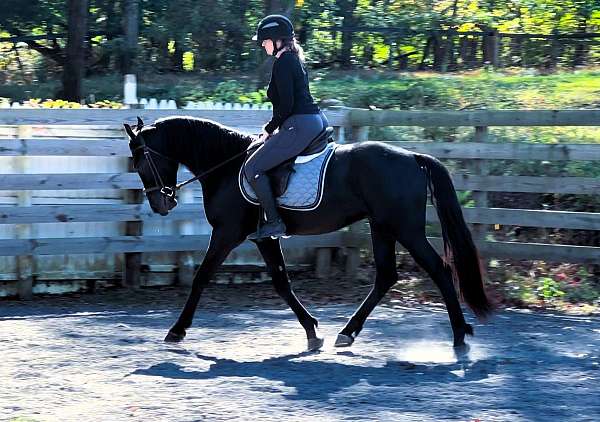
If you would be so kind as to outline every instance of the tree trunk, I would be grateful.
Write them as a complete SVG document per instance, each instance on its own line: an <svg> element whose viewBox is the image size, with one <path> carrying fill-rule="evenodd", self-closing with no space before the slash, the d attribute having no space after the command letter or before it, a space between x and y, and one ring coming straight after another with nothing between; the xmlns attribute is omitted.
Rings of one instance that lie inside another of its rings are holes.
<svg viewBox="0 0 600 422"><path fill-rule="evenodd" d="M443 41L442 36L438 31L432 36L433 64L433 69L436 71L441 72L445 71L446 65L446 43Z"/></svg>
<svg viewBox="0 0 600 422"><path fill-rule="evenodd" d="M346 68L351 67L351 52L353 44L353 34L352 30L355 25L355 19L354 14L357 4L357 0L342 0L344 1L339 1L342 12L343 21L342 26L343 31L342 34L342 46L340 59L341 67Z"/></svg>
<svg viewBox="0 0 600 422"><path fill-rule="evenodd" d="M455 45L456 35L450 34L447 39L446 46L447 44L447 65L443 72L450 71L455 71L458 69L457 56L455 49L456 47Z"/></svg>
<svg viewBox="0 0 600 422"><path fill-rule="evenodd" d="M559 58L561 55L561 48L560 41L557 37L558 32L555 28L552 32L553 37L549 40L550 42L549 52L545 63L545 67L549 70L555 70L558 64Z"/></svg>
<svg viewBox="0 0 600 422"><path fill-rule="evenodd" d="M575 47L575 51L572 63L573 67L582 66L586 63L587 59L588 49L586 43L583 41L577 43ZM578 32L583 33L587 32L587 19L584 17L582 17L579 23L578 28Z"/></svg>
<svg viewBox="0 0 600 422"><path fill-rule="evenodd" d="M62 97L66 100L78 102L82 99L82 82L85 66L85 40L87 32L88 0L68 0L68 38L66 50L66 60L63 69L62 83L63 87Z"/></svg>
<svg viewBox="0 0 600 422"><path fill-rule="evenodd" d="M511 54L510 65L513 66L521 66L523 62L522 58L523 50L522 46L523 42L522 37L512 37L510 44L510 56Z"/></svg>
<svg viewBox="0 0 600 422"><path fill-rule="evenodd" d="M467 39L467 67L470 69L476 68L478 65L477 60L478 42L478 38L474 38L472 39Z"/></svg>
<svg viewBox="0 0 600 422"><path fill-rule="evenodd" d="M373 65L374 49L370 42L369 42L364 46L363 51L363 64L368 67L370 67Z"/></svg>
<svg viewBox="0 0 600 422"><path fill-rule="evenodd" d="M123 5L123 21L124 43L121 61L121 70L123 74L135 73L138 44L139 28L139 0L124 0Z"/></svg>
<svg viewBox="0 0 600 422"><path fill-rule="evenodd" d="M427 66L426 63L427 59L429 55L429 51L433 44L433 40L434 36L433 35L429 35L426 41L426 43L424 47L422 56L420 64L418 66L418 70L425 70Z"/></svg>
<svg viewBox="0 0 600 422"><path fill-rule="evenodd" d="M483 29L484 33L482 43L483 65L491 65L494 67L498 67L498 55L499 51L498 44L498 31L492 28L484 27Z"/></svg>
<svg viewBox="0 0 600 422"><path fill-rule="evenodd" d="M184 70L183 63L183 57L184 53L183 46L183 41L177 40L175 43L175 51L170 56L171 65L172 69L171 70L176 72L180 72Z"/></svg>
<svg viewBox="0 0 600 422"><path fill-rule="evenodd" d="M248 5L246 1L239 0L235 0L231 2L230 10L233 18L232 25L228 25L226 29L227 33L227 38L230 47L227 52L226 60L232 59L233 65L238 67L238 69L249 70L247 69L250 64L245 58L244 54L247 50L248 46L247 42L249 35L255 33L255 28L251 28L250 32L246 31L246 20L245 16L247 11ZM253 43L251 49L257 48Z"/></svg>
<svg viewBox="0 0 600 422"><path fill-rule="evenodd" d="M204 53L199 56L198 61L200 65L200 68L208 70L217 70L222 63L220 52L221 54L221 51L213 47L219 44L219 40L216 35L211 33L204 37L202 41L197 41L199 47L199 51Z"/></svg>
<svg viewBox="0 0 600 422"><path fill-rule="evenodd" d="M285 8L285 6L281 0L265 0L264 3L265 15L274 14L284 14Z"/></svg>
<svg viewBox="0 0 600 422"><path fill-rule="evenodd" d="M118 4L110 1L105 3L104 9L106 10L106 20L103 25L108 45L112 45L112 42L116 36L120 33L120 29L115 24L116 20L118 26L118 17L119 11L116 6ZM102 73L104 74L108 71L113 69L114 64L113 60L114 54L111 48L103 48L101 51L100 56L88 71L90 73L95 73L93 74Z"/></svg>

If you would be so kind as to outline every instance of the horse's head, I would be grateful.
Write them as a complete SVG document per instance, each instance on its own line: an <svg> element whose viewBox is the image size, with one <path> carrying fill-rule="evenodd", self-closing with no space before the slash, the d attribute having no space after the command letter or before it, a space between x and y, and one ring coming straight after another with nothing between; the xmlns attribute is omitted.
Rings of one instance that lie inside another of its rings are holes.
<svg viewBox="0 0 600 422"><path fill-rule="evenodd" d="M175 186L177 181L178 162L171 158L166 150L167 141L154 125L144 126L143 121L138 117L137 125L133 128L124 122L125 129L129 137L129 145L133 159L134 167L142 181L147 198L153 211L164 216L177 205Z"/></svg>

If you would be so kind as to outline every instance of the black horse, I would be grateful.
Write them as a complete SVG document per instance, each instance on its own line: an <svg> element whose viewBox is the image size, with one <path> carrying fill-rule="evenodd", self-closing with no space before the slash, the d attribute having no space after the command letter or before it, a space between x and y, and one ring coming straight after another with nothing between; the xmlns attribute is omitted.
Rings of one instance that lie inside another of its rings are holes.
<svg viewBox="0 0 600 422"><path fill-rule="evenodd" d="M434 281L440 290L446 305L454 336L454 346L463 346L465 334L473 335L472 325L466 323L459 302L455 284L465 302L479 318L492 314L493 308L485 294L479 257L468 228L465 223L450 176L446 168L435 158L377 142L363 143L339 146L330 161L321 204L314 211L291 211L282 209L281 214L290 235L311 235L332 232L365 218L369 220L376 271L374 286L362 304L338 335L336 346L350 346L362 328L368 316L397 279L395 252L395 242L401 243ZM178 165L182 164L197 176L206 173L201 179L206 218L213 228L209 246L204 259L194 277L190 295L177 321L166 336L165 341L182 341L191 323L203 289L230 252L255 230L259 216L259 208L247 202L239 191L238 174L244 159L246 149L255 138L209 120L186 117L171 117L157 120L153 125L145 126L139 117L137 127L124 125L128 135L135 167L143 183L150 205L154 212L165 215L176 205L173 188L176 184ZM306 333L310 350L320 348L323 342L317 333L318 321L304 308L291 289L279 240L257 240L257 246L265 261L276 291L292 309ZM441 223L445 255L443 260L429 243L425 235L427 192L428 186Z"/></svg>

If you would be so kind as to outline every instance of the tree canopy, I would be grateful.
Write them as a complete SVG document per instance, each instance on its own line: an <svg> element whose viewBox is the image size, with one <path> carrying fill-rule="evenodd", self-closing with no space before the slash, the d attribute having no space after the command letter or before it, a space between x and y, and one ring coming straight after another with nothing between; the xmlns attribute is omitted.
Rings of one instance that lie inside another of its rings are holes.
<svg viewBox="0 0 600 422"><path fill-rule="evenodd" d="M418 2L410 0L57 0L5 0L0 11L0 36L5 40L0 45L0 80L11 77L10 71L20 70L21 75L61 73L74 58L69 55L68 36L76 36L77 15L69 14L69 8L84 4L87 12L85 25L79 25L85 33L85 69L86 75L137 71L147 72L250 71L259 67L265 58L251 40L257 21L267 13L286 13L294 22L298 37L307 50L308 64L314 67L386 67L403 70L426 69L445 71L477 67L490 63L495 66L574 66L597 63L600 54L595 35L600 31L600 2L595 0L429 0ZM18 42L9 41L14 36Z"/></svg>

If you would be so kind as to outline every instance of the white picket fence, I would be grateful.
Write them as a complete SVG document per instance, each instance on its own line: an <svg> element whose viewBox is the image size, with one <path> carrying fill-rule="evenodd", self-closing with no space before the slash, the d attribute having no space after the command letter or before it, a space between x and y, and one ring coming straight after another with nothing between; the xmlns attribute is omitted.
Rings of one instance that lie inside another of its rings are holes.
<svg viewBox="0 0 600 422"><path fill-rule="evenodd" d="M273 106L269 103L258 104L242 103L229 103L205 101L199 102L187 102L182 109L195 110L271 110ZM151 110L173 110L178 109L176 101L172 100L151 98L149 99L141 98L138 103L139 108ZM0 109L19 109L36 108L26 104L15 102L10 103L6 99L0 103ZM129 108L128 105L123 108Z"/></svg>

